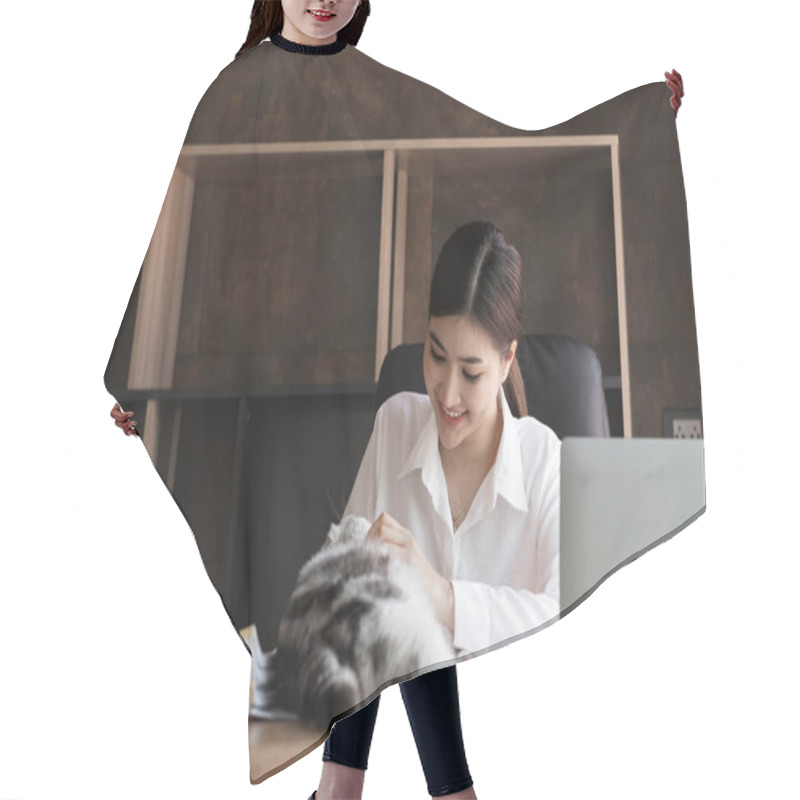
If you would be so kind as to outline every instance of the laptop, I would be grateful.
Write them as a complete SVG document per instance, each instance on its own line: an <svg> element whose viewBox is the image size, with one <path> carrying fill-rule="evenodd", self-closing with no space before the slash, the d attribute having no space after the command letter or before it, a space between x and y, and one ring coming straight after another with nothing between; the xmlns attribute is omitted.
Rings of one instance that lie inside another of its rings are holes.
<svg viewBox="0 0 800 800"><path fill-rule="evenodd" d="M591 594L603 581L620 568L682 530L706 510L703 439L593 438L566 437L561 444L561 520L560 524L561 616L565 615Z"/></svg>

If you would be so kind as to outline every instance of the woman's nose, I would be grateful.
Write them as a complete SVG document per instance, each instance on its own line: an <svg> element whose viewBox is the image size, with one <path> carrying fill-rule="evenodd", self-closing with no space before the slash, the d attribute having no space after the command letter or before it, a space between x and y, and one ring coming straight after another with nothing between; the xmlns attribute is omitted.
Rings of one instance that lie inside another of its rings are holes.
<svg viewBox="0 0 800 800"><path fill-rule="evenodd" d="M460 395L458 387L458 380L457 375L452 371L448 370L442 381L441 390L441 402L449 409L454 409L458 407L460 400Z"/></svg>

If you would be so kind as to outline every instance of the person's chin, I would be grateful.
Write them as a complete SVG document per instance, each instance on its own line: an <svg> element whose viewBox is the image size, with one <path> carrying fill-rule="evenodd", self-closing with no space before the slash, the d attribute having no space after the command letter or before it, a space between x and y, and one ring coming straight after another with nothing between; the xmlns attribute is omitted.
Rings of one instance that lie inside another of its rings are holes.
<svg viewBox="0 0 800 800"><path fill-rule="evenodd" d="M454 450L464 439L462 432L456 432L446 426L446 423L439 422L438 426L439 438L441 445L447 450Z"/></svg>

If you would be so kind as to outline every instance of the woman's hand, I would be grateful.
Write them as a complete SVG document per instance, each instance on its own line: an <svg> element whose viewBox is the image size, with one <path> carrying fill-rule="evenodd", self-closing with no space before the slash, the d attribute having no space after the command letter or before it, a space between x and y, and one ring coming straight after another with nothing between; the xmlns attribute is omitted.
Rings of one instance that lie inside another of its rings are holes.
<svg viewBox="0 0 800 800"><path fill-rule="evenodd" d="M374 521L367 534L366 539L380 542L395 548L396 553L418 572L434 604L437 616L452 632L454 628L454 600L452 584L434 569L420 549L412 534L388 513L384 512Z"/></svg>
<svg viewBox="0 0 800 800"><path fill-rule="evenodd" d="M670 103L676 115L681 104L681 99L684 94L682 76L674 69L670 72L665 72L666 82L672 93Z"/></svg>
<svg viewBox="0 0 800 800"><path fill-rule="evenodd" d="M138 436L140 435L136 427L136 421L132 419L133 415L133 411L125 412L122 411L119 403L115 403L111 411L111 415L115 420L115 424L123 430L126 435L136 434Z"/></svg>

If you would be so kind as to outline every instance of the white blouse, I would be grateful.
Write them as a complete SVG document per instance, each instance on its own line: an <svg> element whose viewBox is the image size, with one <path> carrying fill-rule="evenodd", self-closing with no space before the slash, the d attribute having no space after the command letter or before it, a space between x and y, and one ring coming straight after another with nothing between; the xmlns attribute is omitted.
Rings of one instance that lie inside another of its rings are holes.
<svg viewBox="0 0 800 800"><path fill-rule="evenodd" d="M429 562L443 576L453 581L455 607L454 645L458 655L478 652L534 629L558 616L560 609L559 518L560 512L560 441L551 429L532 417L514 418L501 388L502 408L504 424L496 461L479 488L462 524L453 532L445 477L439 452L437 427L431 402L426 394L403 392L388 398L377 412L373 430L344 514L358 514L373 522L385 510L411 533Z"/></svg>

